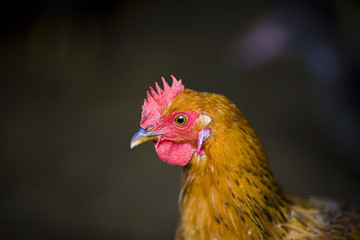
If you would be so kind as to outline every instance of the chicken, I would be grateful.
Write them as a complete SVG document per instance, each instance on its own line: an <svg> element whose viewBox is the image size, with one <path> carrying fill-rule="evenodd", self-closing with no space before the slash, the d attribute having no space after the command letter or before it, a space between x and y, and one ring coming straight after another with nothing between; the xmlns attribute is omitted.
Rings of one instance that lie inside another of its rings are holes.
<svg viewBox="0 0 360 240"><path fill-rule="evenodd" d="M141 128L133 137L131 141L131 148L152 139L159 158L170 164L184 166L182 186L179 198L180 217L175 239L360 239L360 208L356 205L347 205L328 200L314 198L305 200L287 194L279 185L273 175L268 163L268 159L259 137L242 114L230 100L222 95L185 89L181 81L172 76L173 82L171 88L162 77L164 90L156 83L156 92L151 86L142 108Z"/></svg>

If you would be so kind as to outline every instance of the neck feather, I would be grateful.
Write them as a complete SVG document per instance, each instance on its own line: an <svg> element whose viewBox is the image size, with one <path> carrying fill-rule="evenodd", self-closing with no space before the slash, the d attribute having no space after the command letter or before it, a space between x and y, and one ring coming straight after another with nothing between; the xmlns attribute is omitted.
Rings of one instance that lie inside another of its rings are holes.
<svg viewBox="0 0 360 240"><path fill-rule="evenodd" d="M229 127L220 129L214 128L212 136L206 144L203 156L194 155L189 165L184 167L183 184L179 202L181 214L177 237L188 236L200 237L202 239L214 239L219 238L229 239L241 237L245 239L260 239L274 236L276 227L286 222L286 212L290 203L289 197L283 191L276 181L269 167L267 157L262 145L256 133L248 124L242 125L235 124Z"/></svg>

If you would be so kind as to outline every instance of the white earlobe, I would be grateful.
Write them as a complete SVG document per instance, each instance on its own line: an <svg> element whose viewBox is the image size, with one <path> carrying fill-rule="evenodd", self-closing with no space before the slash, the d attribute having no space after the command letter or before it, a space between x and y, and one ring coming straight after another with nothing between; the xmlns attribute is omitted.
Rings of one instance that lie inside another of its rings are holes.
<svg viewBox="0 0 360 240"><path fill-rule="evenodd" d="M197 142L197 147L196 152L198 156L202 155L203 151L203 143L207 140L208 140L211 134L211 130L209 129L203 129L199 131Z"/></svg>
<svg viewBox="0 0 360 240"><path fill-rule="evenodd" d="M204 127L208 125L212 120L210 117L204 114L203 114L199 116L198 121L200 121Z"/></svg>

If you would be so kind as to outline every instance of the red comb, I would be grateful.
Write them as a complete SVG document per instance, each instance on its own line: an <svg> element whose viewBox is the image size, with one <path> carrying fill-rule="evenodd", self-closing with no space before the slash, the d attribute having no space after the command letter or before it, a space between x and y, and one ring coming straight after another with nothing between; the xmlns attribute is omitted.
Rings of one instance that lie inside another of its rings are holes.
<svg viewBox="0 0 360 240"><path fill-rule="evenodd" d="M171 102L176 96L184 91L184 85L182 85L182 80L177 80L172 74L171 77L173 81L171 88L163 77L161 78L163 82L163 90L156 81L155 85L157 92L150 86L150 91L151 92L147 91L147 99L145 99L142 108L142 114L141 125L143 125L145 121L151 121L160 119L161 115L161 111L163 107L168 106ZM140 126L143 127L145 126Z"/></svg>

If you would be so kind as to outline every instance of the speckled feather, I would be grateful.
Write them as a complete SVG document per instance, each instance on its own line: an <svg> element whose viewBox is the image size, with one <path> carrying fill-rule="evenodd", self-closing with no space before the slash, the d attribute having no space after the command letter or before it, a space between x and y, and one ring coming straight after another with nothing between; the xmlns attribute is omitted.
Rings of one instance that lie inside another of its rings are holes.
<svg viewBox="0 0 360 240"><path fill-rule="evenodd" d="M206 159L201 159L195 154L190 163L184 167L181 195L179 200L180 214L180 222L175 239L360 239L359 207L356 211L326 200L306 201L287 195L277 183L269 167L265 151L256 133L234 104L222 95L185 90L185 92L176 97L167 111L168 113L181 110L187 110L203 113L211 117L212 121L208 127L212 129L212 136L204 145Z"/></svg>
<svg viewBox="0 0 360 240"><path fill-rule="evenodd" d="M276 181L269 167L266 153L259 138L249 123L233 103L223 95L195 91L187 89L175 97L161 112L161 117L165 118L175 112L182 111L189 111L211 117L211 122L206 124L206 128L211 129L211 135L202 145L203 153L199 154L194 153L189 163L183 168L183 176L182 187L179 199L179 208L180 214L179 223L175 238L180 239L302 239L360 239L360 207L356 205L344 205L328 200L314 198L306 200L287 195ZM204 127L203 121L197 120L194 131L199 133ZM197 145L193 141L191 145Z"/></svg>

